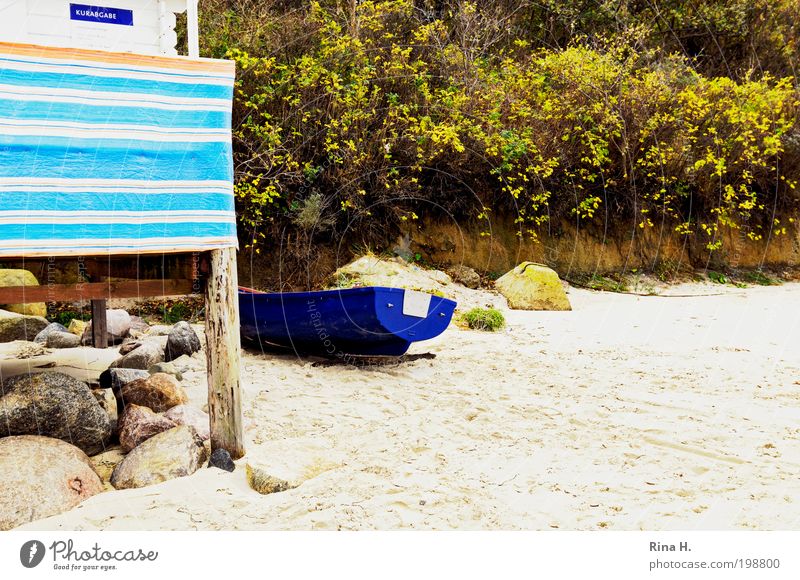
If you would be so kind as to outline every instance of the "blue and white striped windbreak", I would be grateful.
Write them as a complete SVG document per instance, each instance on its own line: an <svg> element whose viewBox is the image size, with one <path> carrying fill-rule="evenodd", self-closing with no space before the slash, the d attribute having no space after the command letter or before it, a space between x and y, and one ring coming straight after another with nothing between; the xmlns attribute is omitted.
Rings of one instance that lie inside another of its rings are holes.
<svg viewBox="0 0 800 580"><path fill-rule="evenodd" d="M234 67L232 62L203 59L168 58L6 44L0 43L0 257L56 256L194 251L237 246L232 186L231 109Z"/></svg>

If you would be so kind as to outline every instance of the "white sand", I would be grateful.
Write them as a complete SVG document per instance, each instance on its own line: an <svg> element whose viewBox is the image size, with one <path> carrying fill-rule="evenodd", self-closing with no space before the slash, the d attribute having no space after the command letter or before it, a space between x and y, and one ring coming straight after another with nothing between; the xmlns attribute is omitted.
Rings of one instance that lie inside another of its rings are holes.
<svg viewBox="0 0 800 580"><path fill-rule="evenodd" d="M416 345L411 352L435 352L438 358L382 368L320 367L294 357L248 353L243 361L247 454L234 474L204 468L193 476L142 489L110 492L95 496L71 512L25 526L29 529L146 529L585 529L642 530L799 529L800 515L800 284L741 290L711 285L687 289L726 295L688 298L640 297L572 290L573 313L510 312L508 328L498 335L451 329L434 341ZM243 465L249 459L277 476L304 481L296 489L264 497L248 489ZM203 370L199 367L186 378L192 400L200 406L205 398Z"/></svg>

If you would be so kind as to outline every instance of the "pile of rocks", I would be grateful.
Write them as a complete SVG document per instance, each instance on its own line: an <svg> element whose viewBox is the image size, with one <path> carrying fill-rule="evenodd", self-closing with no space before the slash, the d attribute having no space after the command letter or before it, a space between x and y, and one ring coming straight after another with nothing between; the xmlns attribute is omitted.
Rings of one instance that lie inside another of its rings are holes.
<svg viewBox="0 0 800 580"><path fill-rule="evenodd" d="M182 322L169 327L141 327L134 318L114 315L114 324L108 323L109 332L120 345L120 358L101 374L98 389L65 373L48 371L0 379L0 531L63 512L104 489L141 487L192 474L209 458L209 416L189 403L187 393L181 385L182 373L192 367L189 357L201 348L200 338L189 323ZM35 342L53 348L65 343L76 346L82 338L60 324L47 324L36 327ZM14 318L32 318L15 313Z"/></svg>
<svg viewBox="0 0 800 580"><path fill-rule="evenodd" d="M174 361L183 356L189 356L201 350L201 345L198 335L189 323L182 321L170 327L155 326L149 327L147 333L128 337L123 340L120 349L121 358L112 363L111 368L135 369L146 370L156 364Z"/></svg>

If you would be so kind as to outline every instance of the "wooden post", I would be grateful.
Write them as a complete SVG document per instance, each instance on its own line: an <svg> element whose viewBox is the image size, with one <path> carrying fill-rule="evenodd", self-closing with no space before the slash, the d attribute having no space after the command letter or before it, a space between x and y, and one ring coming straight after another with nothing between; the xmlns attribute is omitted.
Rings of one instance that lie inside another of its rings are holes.
<svg viewBox="0 0 800 580"><path fill-rule="evenodd" d="M107 319L107 301L104 299L100 300L91 300L92 322L92 343L95 348L108 348Z"/></svg>
<svg viewBox="0 0 800 580"><path fill-rule="evenodd" d="M240 358L240 337L237 283L236 249L230 248L210 251L210 270L207 280L205 294L205 307L206 349L208 384L208 403L212 450L219 448L226 449L234 460L244 456L240 384L239 380Z"/></svg>
<svg viewBox="0 0 800 580"><path fill-rule="evenodd" d="M198 14L198 0L188 0L187 5L187 48L188 56L192 58L199 58L199 47Z"/></svg>

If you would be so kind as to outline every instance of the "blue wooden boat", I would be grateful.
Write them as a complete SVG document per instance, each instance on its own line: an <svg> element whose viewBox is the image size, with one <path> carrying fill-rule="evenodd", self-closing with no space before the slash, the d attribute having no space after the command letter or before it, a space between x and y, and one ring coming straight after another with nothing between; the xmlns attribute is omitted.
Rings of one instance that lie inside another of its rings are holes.
<svg viewBox="0 0 800 580"><path fill-rule="evenodd" d="M456 306L454 301L421 292L385 287L367 287L308 292L282 293L266 293L239 287L239 299L242 337L247 341L292 349L296 352L334 357L349 356L402 356L413 342L428 340L441 334L449 325Z"/></svg>

